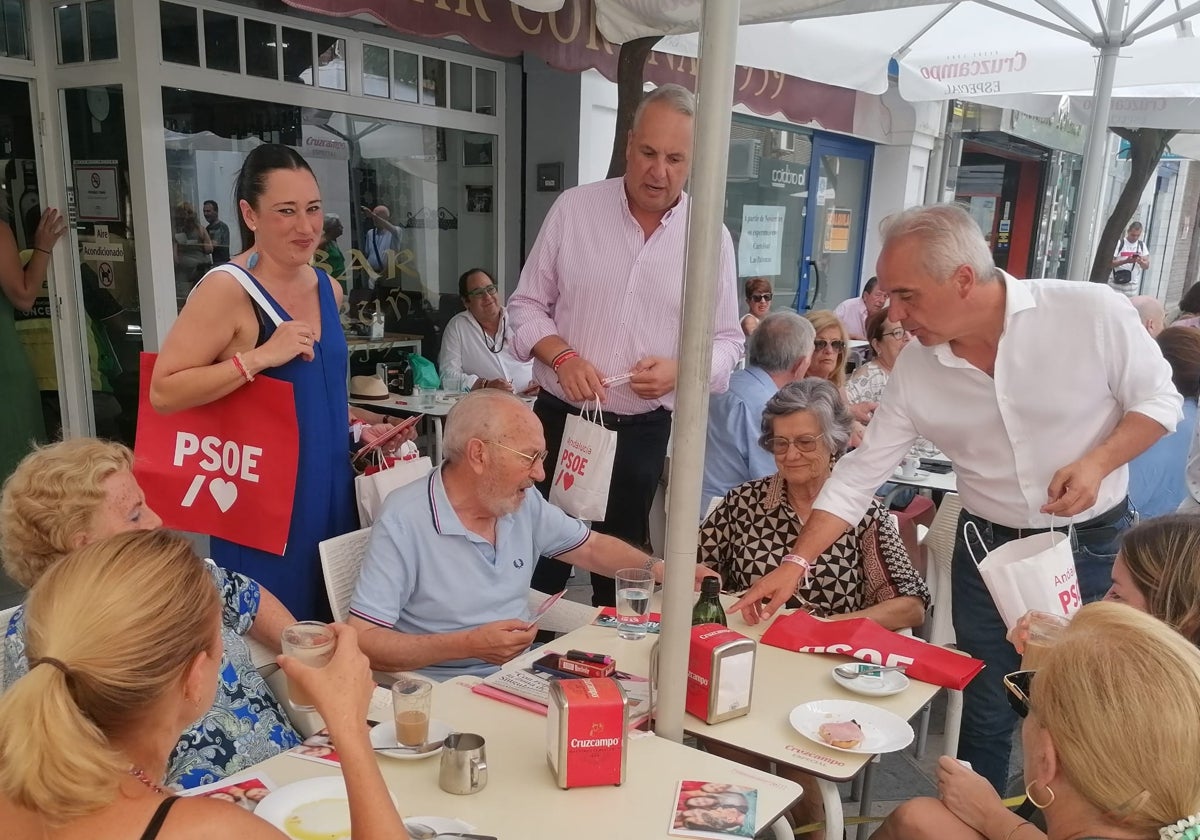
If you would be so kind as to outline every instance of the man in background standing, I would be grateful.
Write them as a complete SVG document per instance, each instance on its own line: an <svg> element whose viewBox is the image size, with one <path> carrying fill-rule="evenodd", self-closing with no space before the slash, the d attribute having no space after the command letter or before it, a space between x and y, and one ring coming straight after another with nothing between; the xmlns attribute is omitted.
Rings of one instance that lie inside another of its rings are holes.
<svg viewBox="0 0 1200 840"><path fill-rule="evenodd" d="M375 272L386 277L389 266L388 253L398 251L401 245L402 233L398 227L390 222L390 209L384 205L378 205L374 209L362 208L372 221L373 226L365 235L364 249L368 263Z"/></svg>
<svg viewBox="0 0 1200 840"><path fill-rule="evenodd" d="M1134 221L1129 225L1126 235L1118 244L1112 259L1112 269L1109 279L1109 286L1130 297L1138 295L1142 288L1142 282L1145 272L1150 266L1149 252L1142 240L1143 228L1142 223Z"/></svg>
<svg viewBox="0 0 1200 840"><path fill-rule="evenodd" d="M534 408L545 429L547 449L557 459L567 415L578 415L584 403L600 401L605 426L616 431L617 444L605 519L592 527L640 548L647 546L649 513L664 466L676 385L689 198L682 190L690 171L695 97L679 85L665 85L649 93L640 104L627 140L625 177L576 187L559 196L542 226L507 310L514 326L514 353L519 359L535 359L534 378L542 388ZM717 287L711 389L722 392L744 346L738 318L735 262L731 236L724 230L719 261L710 279ZM532 586L550 594L564 589L571 567L558 561L541 558ZM594 605L615 604L614 579L592 573ZM538 487L548 497L555 468L548 468Z"/></svg>
<svg viewBox="0 0 1200 840"><path fill-rule="evenodd" d="M835 314L845 327L851 339L866 340L866 322L870 316L883 309L887 299L887 295L877 289L878 279L872 275L863 288L861 296L845 300L836 307Z"/></svg>
<svg viewBox="0 0 1200 840"><path fill-rule="evenodd" d="M212 242L212 260L214 265L224 264L230 260L230 233L228 225L220 220L218 206L214 200L208 200L203 203L203 215L207 224L206 229Z"/></svg>

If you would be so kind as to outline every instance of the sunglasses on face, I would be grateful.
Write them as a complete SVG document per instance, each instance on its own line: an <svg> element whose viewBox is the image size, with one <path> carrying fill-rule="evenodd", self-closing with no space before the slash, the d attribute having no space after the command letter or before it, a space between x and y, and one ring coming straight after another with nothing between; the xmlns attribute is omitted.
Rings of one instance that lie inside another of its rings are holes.
<svg viewBox="0 0 1200 840"><path fill-rule="evenodd" d="M467 296L473 298L477 299L486 295L495 295L497 291L497 287L494 283L489 285L472 290L467 293Z"/></svg>
<svg viewBox="0 0 1200 840"><path fill-rule="evenodd" d="M1003 683L1006 690L1006 696L1011 707L1021 718L1025 718L1029 713L1030 703L1030 689L1032 678L1036 672L1031 670L1012 672L1003 678Z"/></svg>
<svg viewBox="0 0 1200 840"><path fill-rule="evenodd" d="M816 339L814 342L815 351L820 352L824 351L827 347L832 348L835 352L840 353L845 350L846 344L843 340L836 340L830 341L823 339Z"/></svg>
<svg viewBox="0 0 1200 840"><path fill-rule="evenodd" d="M764 302L769 302L773 300L773 293L764 293L762 294L753 294L750 296L750 300L755 303Z"/></svg>

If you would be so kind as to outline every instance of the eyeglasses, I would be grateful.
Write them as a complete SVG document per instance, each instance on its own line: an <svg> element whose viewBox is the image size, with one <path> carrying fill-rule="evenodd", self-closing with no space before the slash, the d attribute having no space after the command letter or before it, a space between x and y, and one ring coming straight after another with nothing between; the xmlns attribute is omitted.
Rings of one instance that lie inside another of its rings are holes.
<svg viewBox="0 0 1200 840"><path fill-rule="evenodd" d="M750 300L755 303L762 302L769 302L773 300L773 293L764 293L762 294L753 294L750 296Z"/></svg>
<svg viewBox="0 0 1200 840"><path fill-rule="evenodd" d="M898 340L908 335L908 331L901 327L879 334L880 339L887 337L891 337Z"/></svg>
<svg viewBox="0 0 1200 840"><path fill-rule="evenodd" d="M793 445L798 451L807 453L815 450L818 442L822 439L820 435L803 435L790 439L786 437L778 436L768 438L765 443L775 456L785 456Z"/></svg>
<svg viewBox="0 0 1200 840"><path fill-rule="evenodd" d="M814 342L814 349L818 352L824 351L828 346L838 353L842 353L845 349L846 343L841 340L828 341L824 339L816 339Z"/></svg>
<svg viewBox="0 0 1200 840"><path fill-rule="evenodd" d="M472 290L467 292L467 296L473 298L479 298L486 295L490 296L496 294L499 288L494 284L489 284L489 285Z"/></svg>
<svg viewBox="0 0 1200 840"><path fill-rule="evenodd" d="M1003 683L1007 691L1007 698L1011 707L1020 717L1024 718L1028 715L1030 707L1030 689L1032 678L1036 672L1031 670L1024 670L1007 674L1003 679Z"/></svg>
<svg viewBox="0 0 1200 840"><path fill-rule="evenodd" d="M484 442L498 447L519 456L527 461L529 471L532 471L536 465L543 464L549 453L547 449L531 455L506 446L498 442L489 440L485 440Z"/></svg>

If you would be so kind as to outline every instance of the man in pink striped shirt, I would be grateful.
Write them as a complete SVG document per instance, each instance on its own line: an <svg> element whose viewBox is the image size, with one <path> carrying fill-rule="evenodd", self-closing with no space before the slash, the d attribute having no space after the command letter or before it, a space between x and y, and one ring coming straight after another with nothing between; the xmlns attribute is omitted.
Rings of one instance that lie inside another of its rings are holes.
<svg viewBox="0 0 1200 840"><path fill-rule="evenodd" d="M670 431L681 317L688 200L683 188L690 171L694 102L691 92L676 85L665 85L648 94L640 105L626 147L626 176L570 189L555 202L540 231L507 310L514 329L513 349L519 359L534 358L534 377L542 389L534 409L543 423L549 452L558 454L566 418L591 399L602 402L606 427L617 430L617 448L605 522L593 523L594 530L616 536L638 547L649 547L648 514L662 473ZM731 238L726 230L712 279L718 286L711 383L713 392L725 391L730 373L743 352L743 335L738 322L735 262ZM543 557L532 584L550 594L564 588L570 567ZM593 574L593 604L614 605L614 580ZM538 487L548 497L554 469Z"/></svg>

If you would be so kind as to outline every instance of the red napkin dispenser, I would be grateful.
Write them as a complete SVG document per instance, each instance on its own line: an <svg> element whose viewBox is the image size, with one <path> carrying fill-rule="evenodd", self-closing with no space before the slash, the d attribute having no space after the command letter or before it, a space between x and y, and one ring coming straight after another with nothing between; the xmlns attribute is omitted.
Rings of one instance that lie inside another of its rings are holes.
<svg viewBox="0 0 1200 840"><path fill-rule="evenodd" d="M622 784L625 778L628 719L628 704L624 689L612 677L551 680L547 719L547 760L560 789L580 787Z"/></svg>
<svg viewBox="0 0 1200 840"><path fill-rule="evenodd" d="M685 706L687 712L712 724L748 714L751 703L756 645L754 640L717 623L695 625L692 629Z"/></svg>

